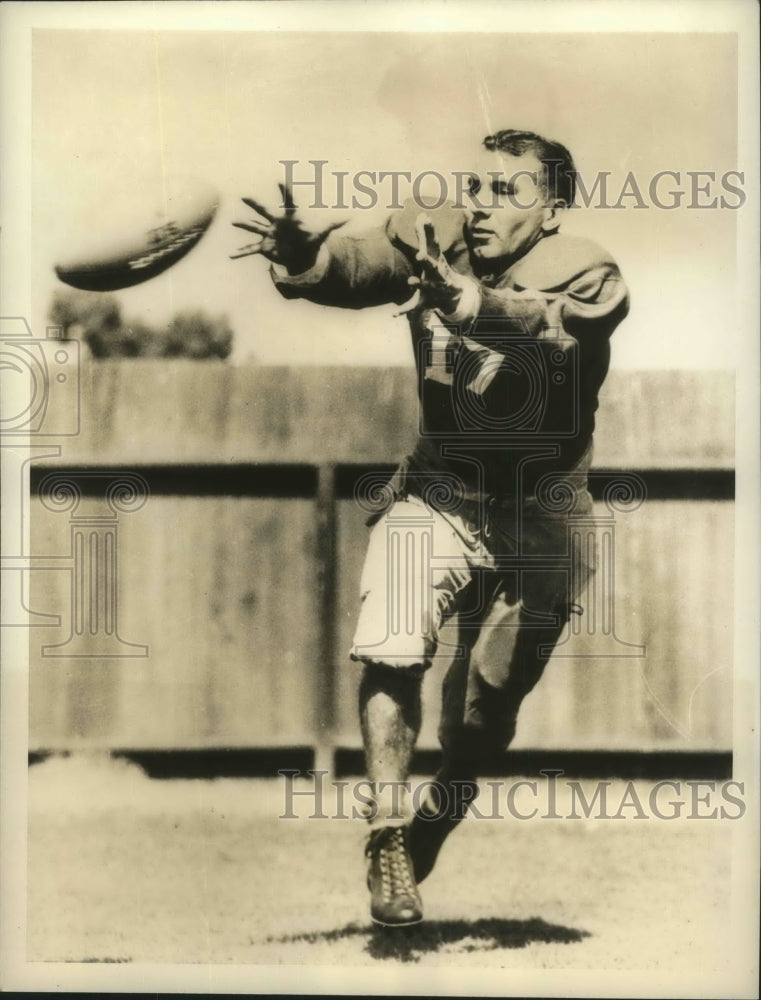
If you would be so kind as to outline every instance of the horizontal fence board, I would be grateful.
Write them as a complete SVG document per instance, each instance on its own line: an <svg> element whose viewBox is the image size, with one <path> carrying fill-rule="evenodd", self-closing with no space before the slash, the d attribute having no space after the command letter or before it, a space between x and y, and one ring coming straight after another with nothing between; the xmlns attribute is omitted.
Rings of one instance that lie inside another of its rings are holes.
<svg viewBox="0 0 761 1000"><path fill-rule="evenodd" d="M148 645L148 656L129 658L53 658L40 656L40 646L63 642L70 636L71 573L32 571L32 609L41 612L55 611L64 618L60 628L31 629L31 737L33 746L91 745L166 746L265 745L270 742L308 743L315 726L314 708L319 662L313 643L316 615L313 561L314 527L310 503L298 500L152 498L141 511L121 518L119 544L119 632L124 641ZM68 538L67 517L34 506L34 551L61 551ZM105 651L101 636L88 637L92 654Z"/></svg>
<svg viewBox="0 0 761 1000"><path fill-rule="evenodd" d="M40 645L62 642L70 635L71 573L67 570L32 572L32 609L62 615L61 627L32 629L31 734L33 747L81 745L160 746L266 745L270 742L308 743L318 735L317 692L324 653L315 644L318 623L313 559L314 522L309 501L165 498L153 496L143 510L124 518L119 543L119 633L124 640L149 646L147 658L75 660L39 657ZM647 646L645 658L613 659L596 655L595 637L575 636L558 653L591 653L583 659L556 655L521 716L515 747L728 747L731 743L732 589L732 505L726 503L648 501L637 511L621 516L616 535L614 618L619 639ZM357 741L357 666L347 659L358 608L358 587L367 534L363 513L350 500L339 503L337 686L337 739L349 745ZM64 556L68 546L68 519L34 507L34 549ZM425 681L425 725L420 745L434 746L444 664L437 663Z"/></svg>
<svg viewBox="0 0 761 1000"><path fill-rule="evenodd" d="M415 372L407 368L287 367L233 366L220 362L138 360L97 362L86 360L81 371L81 434L67 440L59 464L119 463L123 465L228 462L386 463L395 461L412 447L419 422ZM602 389L597 424L595 464L611 468L732 468L734 464L734 389L732 372L611 372Z"/></svg>

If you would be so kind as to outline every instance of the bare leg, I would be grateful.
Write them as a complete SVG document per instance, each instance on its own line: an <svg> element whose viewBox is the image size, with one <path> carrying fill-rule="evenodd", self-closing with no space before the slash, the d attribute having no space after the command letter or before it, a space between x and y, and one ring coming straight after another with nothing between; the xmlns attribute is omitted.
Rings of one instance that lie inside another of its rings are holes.
<svg viewBox="0 0 761 1000"><path fill-rule="evenodd" d="M365 852L368 860L368 885L371 895L370 912L374 922L387 926L403 926L418 923L423 915L421 899L415 883L412 863L408 850L408 806L404 788L421 723L421 676L369 663L365 666L360 686L360 714L368 777L373 785L376 807Z"/></svg>
<svg viewBox="0 0 761 1000"><path fill-rule="evenodd" d="M402 786L408 779L411 762L421 724L421 685L422 675L369 663L364 668L359 694L361 729L365 751L367 775L373 785L377 806L377 814L370 824L376 826L399 824L407 819L407 797Z"/></svg>

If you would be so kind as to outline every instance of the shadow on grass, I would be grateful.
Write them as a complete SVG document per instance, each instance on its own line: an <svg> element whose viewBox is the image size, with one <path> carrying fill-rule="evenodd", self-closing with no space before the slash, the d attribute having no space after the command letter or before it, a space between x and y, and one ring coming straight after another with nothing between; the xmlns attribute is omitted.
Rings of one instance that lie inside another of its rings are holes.
<svg viewBox="0 0 761 1000"><path fill-rule="evenodd" d="M522 948L533 942L554 943L576 943L590 936L589 932L549 923L539 918L524 920L512 920L497 918L482 918L474 921L460 920L429 921L410 927L390 928L373 925L348 924L345 928L267 939L272 943L288 943L303 942L314 943L338 941L354 937L366 938L364 950L374 958L381 960L391 959L403 962L417 962L423 955L446 949L454 953L468 953L493 950Z"/></svg>

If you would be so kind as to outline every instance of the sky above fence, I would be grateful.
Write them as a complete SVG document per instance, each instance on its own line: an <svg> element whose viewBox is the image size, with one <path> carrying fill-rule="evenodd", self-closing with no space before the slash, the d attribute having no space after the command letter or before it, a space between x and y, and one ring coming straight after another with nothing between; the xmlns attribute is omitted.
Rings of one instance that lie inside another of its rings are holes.
<svg viewBox="0 0 761 1000"><path fill-rule="evenodd" d="M596 238L616 256L632 290L632 312L615 339L613 366L620 368L722 368L736 365L734 324L736 210L687 207L695 200L688 171L712 171L717 177L699 203L727 194L718 180L728 171L744 168L737 161L737 71L734 36L727 34L516 34L474 18L473 34L296 32L38 31L33 41L33 243L32 290L34 327L44 327L50 294L59 287L51 266L73 232L95 224L109 200L164 172L193 174L214 184L223 196L218 216L199 246L165 275L118 295L125 314L157 325L184 307L227 313L235 331L234 359L274 363L412 364L406 323L385 307L359 314L283 301L273 288L262 258L227 259L247 238L229 224L248 215L238 199L245 194L276 204L283 159L298 160L297 177L311 177L310 159L328 160L326 171L439 171L468 170L483 136L498 127L530 127L569 145L588 189L598 171L609 171L609 203L616 201L631 170L648 207L627 196L620 209L580 208L569 215L566 230ZM659 185L663 202L674 188L684 191L681 206L670 211L653 205L647 187L657 171L679 173ZM381 208L342 213L355 229L381 221L387 213ZM378 185L382 202L389 189Z"/></svg>

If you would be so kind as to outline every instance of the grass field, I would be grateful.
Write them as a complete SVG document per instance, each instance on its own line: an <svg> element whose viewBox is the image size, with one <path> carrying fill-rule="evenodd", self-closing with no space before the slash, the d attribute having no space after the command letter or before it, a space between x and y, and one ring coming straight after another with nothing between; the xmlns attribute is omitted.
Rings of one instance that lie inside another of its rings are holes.
<svg viewBox="0 0 761 1000"><path fill-rule="evenodd" d="M468 820L449 841L433 874L423 886L426 922L406 930L373 929L368 917L362 851L366 829L362 820L283 820L284 784L275 780L155 781L127 762L73 757L46 761L30 769L28 857L28 961L287 964L294 965L430 965L474 968L656 970L694 974L695 969L722 972L728 960L731 823L682 821Z"/></svg>

